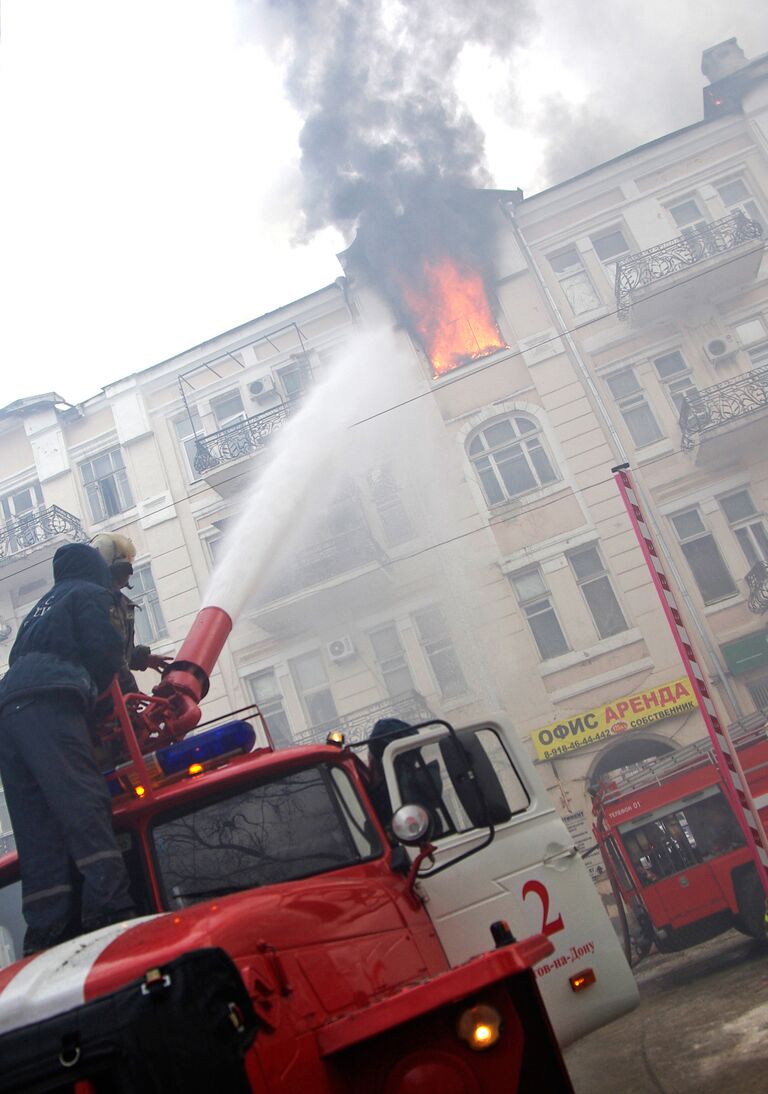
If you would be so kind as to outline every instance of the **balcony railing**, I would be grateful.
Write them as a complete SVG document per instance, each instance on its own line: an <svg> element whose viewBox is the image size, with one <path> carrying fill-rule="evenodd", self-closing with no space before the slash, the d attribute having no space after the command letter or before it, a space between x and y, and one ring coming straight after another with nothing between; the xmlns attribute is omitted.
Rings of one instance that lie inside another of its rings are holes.
<svg viewBox="0 0 768 1094"><path fill-rule="evenodd" d="M334 720L315 726L294 738L294 743L299 744L322 743L330 731L339 730L343 732L348 743L355 743L364 740L369 736L376 721L382 718L398 718L411 724L417 724L435 717L425 700L419 693L412 691L363 707L350 714L341 716Z"/></svg>
<svg viewBox="0 0 768 1094"><path fill-rule="evenodd" d="M234 423L196 440L194 468L196 474L202 475L225 462L232 461L251 454L265 447L272 435L282 427L288 419L298 408L300 402L296 400L281 404L266 411Z"/></svg>
<svg viewBox="0 0 768 1094"><path fill-rule="evenodd" d="M266 603L298 592L313 586L322 584L350 571L375 562L385 566L389 559L365 525L361 525L335 537L319 541L297 552L289 567L281 570L273 581L267 584L262 603Z"/></svg>
<svg viewBox="0 0 768 1094"><path fill-rule="evenodd" d="M86 542L88 538L78 518L60 507L54 505L46 508L36 509L0 524L0 563L9 561L23 553L27 552L61 537L77 542Z"/></svg>
<svg viewBox="0 0 768 1094"><path fill-rule="evenodd" d="M768 366L763 366L733 379L711 386L685 398L682 405L679 418L683 449L691 449L702 435L730 422L750 416L768 408Z"/></svg>
<svg viewBox="0 0 768 1094"><path fill-rule="evenodd" d="M757 222L749 219L739 211L686 234L621 259L617 265L615 287L619 318L626 318L630 310L633 294L639 289L647 289L666 278L685 270L705 260L731 251L745 243L762 238L762 226Z"/></svg>
<svg viewBox="0 0 768 1094"><path fill-rule="evenodd" d="M762 614L768 611L768 563L759 560L746 575L746 580L749 591L748 604L749 610L756 614Z"/></svg>

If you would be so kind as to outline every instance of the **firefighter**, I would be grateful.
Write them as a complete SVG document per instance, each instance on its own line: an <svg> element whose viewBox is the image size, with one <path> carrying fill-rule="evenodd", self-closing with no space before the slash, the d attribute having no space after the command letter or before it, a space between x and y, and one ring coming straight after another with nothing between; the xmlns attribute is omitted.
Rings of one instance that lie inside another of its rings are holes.
<svg viewBox="0 0 768 1094"><path fill-rule="evenodd" d="M122 646L109 616L112 601L110 572L99 552L84 544L68 544L59 548L53 559L54 585L23 620L9 657L9 670L0 683L0 771L19 855L22 886L22 908L27 926L23 953L30 954L97 927L135 915L126 870L113 833L110 795L96 765L86 720L97 694L106 689L122 664ZM75 895L81 881L79 916Z"/></svg>
<svg viewBox="0 0 768 1094"><path fill-rule="evenodd" d="M398 757L394 764L403 802L420 804L430 812L437 833L444 829L442 818L442 803L440 793L440 777L436 762L425 763L419 750ZM369 740L369 768L372 776L369 785L369 795L375 810L386 830L390 835L389 824L393 813L382 762L384 750L390 742L418 732L410 724L397 718L382 718L374 724Z"/></svg>
<svg viewBox="0 0 768 1094"><path fill-rule="evenodd" d="M99 551L109 567L112 579L112 586L115 596L112 612L112 621L121 638L123 646L123 660L118 677L121 690L124 694L138 692L139 688L132 670L143 671L150 669L161 672L173 659L153 654L148 646L135 644L135 612L142 609L122 591L130 586L129 582L132 575L136 550L132 540L121 534L101 533L91 541L91 545Z"/></svg>

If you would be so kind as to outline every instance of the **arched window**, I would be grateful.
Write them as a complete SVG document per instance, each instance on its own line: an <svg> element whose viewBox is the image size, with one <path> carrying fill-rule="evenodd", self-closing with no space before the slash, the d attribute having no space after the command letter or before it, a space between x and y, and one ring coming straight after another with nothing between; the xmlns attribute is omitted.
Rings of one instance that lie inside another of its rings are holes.
<svg viewBox="0 0 768 1094"><path fill-rule="evenodd" d="M550 457L545 449L540 427L533 418L520 414L512 414L488 423L474 433L468 443L469 455L479 477L488 505L495 505L535 490L556 481L558 477Z"/></svg>

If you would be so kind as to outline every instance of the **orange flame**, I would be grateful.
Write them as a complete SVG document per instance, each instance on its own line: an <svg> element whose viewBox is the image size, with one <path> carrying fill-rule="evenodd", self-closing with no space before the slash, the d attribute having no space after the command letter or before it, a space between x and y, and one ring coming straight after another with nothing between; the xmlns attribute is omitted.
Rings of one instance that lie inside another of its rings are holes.
<svg viewBox="0 0 768 1094"><path fill-rule="evenodd" d="M402 283L402 291L406 310L409 318L427 352L433 368L433 374L436 378L468 361L484 357L505 347L486 295L482 277L476 271L460 267L453 259L424 260L418 285Z"/></svg>

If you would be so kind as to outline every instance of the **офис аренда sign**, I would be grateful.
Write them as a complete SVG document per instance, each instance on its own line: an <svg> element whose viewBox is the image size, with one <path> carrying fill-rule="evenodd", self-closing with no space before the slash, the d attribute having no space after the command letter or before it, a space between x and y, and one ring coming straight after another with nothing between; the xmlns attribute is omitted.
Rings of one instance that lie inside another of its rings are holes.
<svg viewBox="0 0 768 1094"><path fill-rule="evenodd" d="M617 699L581 714L566 718L532 731L531 736L539 759L544 760L565 754L632 729L642 728L666 718L696 709L697 704L687 677L683 677L635 694Z"/></svg>

